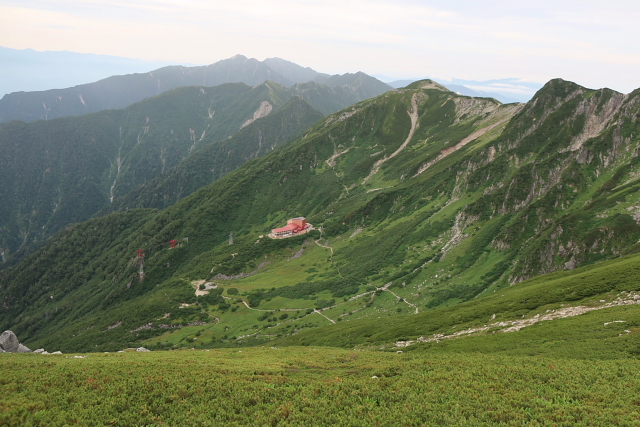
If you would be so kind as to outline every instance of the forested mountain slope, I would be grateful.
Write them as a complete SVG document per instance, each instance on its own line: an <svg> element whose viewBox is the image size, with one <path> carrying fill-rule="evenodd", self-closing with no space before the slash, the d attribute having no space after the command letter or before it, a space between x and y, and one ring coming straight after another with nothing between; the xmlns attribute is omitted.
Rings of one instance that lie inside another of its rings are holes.
<svg viewBox="0 0 640 427"><path fill-rule="evenodd" d="M231 58L219 61L211 65L194 67L174 66L165 67L146 73L114 76L92 83L80 85L70 88L31 92L17 92L5 95L0 101L0 122L15 120L31 121L38 120L49 120L60 117L81 115L108 109L121 109L147 98L159 95L176 87L195 86L213 87L226 83L244 83L250 86L256 86L270 80L286 86L291 86L297 83L312 82L320 83L332 88L341 99L338 104L329 103L330 107L318 109L325 114L336 111L346 106L389 90L389 86L363 73L347 74L340 76L329 76L278 58L273 58L262 61L237 55Z"/></svg>
<svg viewBox="0 0 640 427"><path fill-rule="evenodd" d="M12 328L37 345L57 344L67 349L107 349L146 339L161 346L193 343L211 346L253 342L298 334L301 329L355 319L369 319L383 329L378 318L402 313L415 314L485 295L539 274L577 267L639 251L640 229L636 221L638 206L638 91L625 96L609 90L589 90L566 81L552 80L527 104L503 105L494 100L459 96L428 80L359 103L324 119L296 139L263 157L252 161L162 211L129 210L68 228L53 242L4 274L0 296L3 302L0 327ZM284 240L271 240L264 235L290 217L302 215L323 231ZM180 243L173 249L167 243L173 239Z"/></svg>
<svg viewBox="0 0 640 427"><path fill-rule="evenodd" d="M299 97L294 97L284 106L275 112L245 127L229 138L210 144L188 156L174 168L160 175L117 199L107 207L105 213L134 208L165 208L234 170L247 161L264 155L296 137L324 117L324 116Z"/></svg>
<svg viewBox="0 0 640 427"><path fill-rule="evenodd" d="M0 252L3 259L15 252L47 238L67 224L85 220L109 205L117 198L170 170L191 154L208 145L228 138L241 130L247 135L265 128L255 125L298 95L295 90L272 82L266 82L253 88L241 83L221 85L213 88L195 87L179 88L121 110L108 110L83 116L28 123L14 121L0 125L0 179L3 183L0 193ZM281 117L278 123L267 125L273 134L266 137L264 148L259 152L244 154L226 162L224 170L231 170L250 158L267 152L297 135L320 118L321 114L300 99L296 110ZM334 89L313 83L321 97L332 98ZM249 150L246 140L234 140L237 150ZM226 145L211 147L206 153L216 156L217 147L226 151ZM296 105L289 105L288 110L296 109Z"/></svg>

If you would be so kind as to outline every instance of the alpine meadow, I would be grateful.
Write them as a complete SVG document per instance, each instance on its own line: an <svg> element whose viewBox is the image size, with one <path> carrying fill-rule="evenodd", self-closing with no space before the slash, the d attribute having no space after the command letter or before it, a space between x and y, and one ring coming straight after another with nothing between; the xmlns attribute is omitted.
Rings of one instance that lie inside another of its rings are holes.
<svg viewBox="0 0 640 427"><path fill-rule="evenodd" d="M528 103L504 104L495 99L461 95L428 78L396 90L363 73L328 76L274 57L262 62L238 56L208 67L167 67L152 75L117 76L97 83L53 91L9 94L0 103L0 190L0 330L11 330L31 352L1 355L0 425L331 425L588 426L640 425L640 205L640 89L625 95L609 89L588 89L560 78L547 82ZM222 81L224 72L258 80ZM57 106L42 117L41 103ZM96 109L81 111L91 98Z"/></svg>

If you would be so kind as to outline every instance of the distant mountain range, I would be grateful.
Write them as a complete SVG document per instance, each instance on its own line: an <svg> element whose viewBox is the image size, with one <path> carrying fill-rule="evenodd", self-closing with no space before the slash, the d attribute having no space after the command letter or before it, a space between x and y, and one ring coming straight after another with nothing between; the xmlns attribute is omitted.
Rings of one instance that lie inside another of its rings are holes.
<svg viewBox="0 0 640 427"><path fill-rule="evenodd" d="M240 55L205 66L186 67L182 66L168 66L150 72L134 74L112 76L99 81L63 89L56 89L34 92L16 92L5 95L0 101L0 122L15 120L31 121L38 120L47 120L68 116L75 116L110 109L124 108L149 97L155 96L177 87L192 86L214 87L224 83L244 83L250 86L255 86L270 80L288 87L309 82L320 83L342 92L346 92L356 95L350 99L348 95L339 95L344 99L349 98L349 102L338 107L328 105L320 110L326 114L363 99L379 95L390 89L388 85L361 72L334 76L318 73L309 68L305 68L288 61L277 58L272 58L262 61ZM301 91L308 90L302 86Z"/></svg>

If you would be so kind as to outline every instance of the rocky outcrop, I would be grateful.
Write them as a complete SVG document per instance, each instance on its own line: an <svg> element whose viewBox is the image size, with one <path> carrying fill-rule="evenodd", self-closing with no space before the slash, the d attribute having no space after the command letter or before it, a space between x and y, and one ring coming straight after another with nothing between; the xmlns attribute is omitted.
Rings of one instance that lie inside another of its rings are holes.
<svg viewBox="0 0 640 427"><path fill-rule="evenodd" d="M20 344L18 339L16 335L11 331L8 330L3 332L0 336L0 353L6 352L9 353L24 353L31 352L31 350L22 344Z"/></svg>
<svg viewBox="0 0 640 427"><path fill-rule="evenodd" d="M27 347L22 344L19 344L18 348L16 352L19 353L28 353L32 351Z"/></svg>

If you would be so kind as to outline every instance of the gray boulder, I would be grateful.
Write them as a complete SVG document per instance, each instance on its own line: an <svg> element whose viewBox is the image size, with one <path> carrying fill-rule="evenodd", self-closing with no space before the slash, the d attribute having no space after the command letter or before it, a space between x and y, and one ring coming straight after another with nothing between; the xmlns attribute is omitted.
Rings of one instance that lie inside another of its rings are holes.
<svg viewBox="0 0 640 427"><path fill-rule="evenodd" d="M17 352L20 344L15 334L11 331L8 330L3 332L0 336L0 347L6 352Z"/></svg>
<svg viewBox="0 0 640 427"><path fill-rule="evenodd" d="M19 344L18 348L17 353L27 353L32 351L27 347L22 344Z"/></svg>

